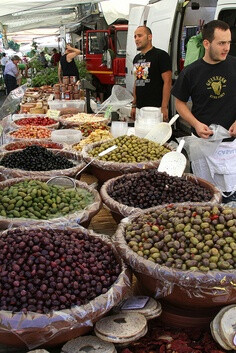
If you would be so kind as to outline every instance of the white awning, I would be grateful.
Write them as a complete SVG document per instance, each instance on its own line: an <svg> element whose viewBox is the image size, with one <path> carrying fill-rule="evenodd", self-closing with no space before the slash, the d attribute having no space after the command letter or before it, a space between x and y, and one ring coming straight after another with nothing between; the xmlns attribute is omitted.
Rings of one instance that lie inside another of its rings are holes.
<svg viewBox="0 0 236 353"><path fill-rule="evenodd" d="M89 0L40 0L4 0L4 4L0 8L0 25L5 27L7 33L15 33L24 30L44 28L58 28L69 23L78 22L77 6L83 4L92 4L108 0Z"/></svg>

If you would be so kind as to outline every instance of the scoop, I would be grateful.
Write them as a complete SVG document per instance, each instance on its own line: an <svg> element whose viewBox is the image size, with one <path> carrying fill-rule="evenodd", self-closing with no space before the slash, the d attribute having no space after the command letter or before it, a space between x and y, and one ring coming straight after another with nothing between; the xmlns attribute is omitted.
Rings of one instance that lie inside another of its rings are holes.
<svg viewBox="0 0 236 353"><path fill-rule="evenodd" d="M145 138L160 144L161 145L162 145L170 138L172 134L172 130L171 125L178 119L179 115L177 114L175 115L174 115L168 123L164 122L158 123L155 127L151 129L147 135L146 134Z"/></svg>
<svg viewBox="0 0 236 353"><path fill-rule="evenodd" d="M47 182L48 185L53 185L62 186L68 189L76 189L76 186L75 179L73 179L67 176L57 176L50 178ZM98 156L102 156L112 151L118 147L117 145L114 145L99 153ZM85 165L76 175L75 178L84 170L88 167L87 166L91 164L96 158L97 157L93 158L92 158L90 162Z"/></svg>
<svg viewBox="0 0 236 353"><path fill-rule="evenodd" d="M162 158L159 165L158 170L160 172L165 172L171 176L176 176L181 177L185 169L187 161L185 156L181 153L183 147L185 143L185 139L181 139L176 151L172 151L165 154Z"/></svg>

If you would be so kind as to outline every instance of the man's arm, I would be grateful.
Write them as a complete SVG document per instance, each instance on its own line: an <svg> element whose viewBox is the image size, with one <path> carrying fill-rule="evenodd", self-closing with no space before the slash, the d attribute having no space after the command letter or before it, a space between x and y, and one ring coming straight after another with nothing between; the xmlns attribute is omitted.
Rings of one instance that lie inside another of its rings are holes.
<svg viewBox="0 0 236 353"><path fill-rule="evenodd" d="M135 120L136 112L136 82L134 82L133 91L133 96L134 98L132 102L131 114L131 118L134 120Z"/></svg>
<svg viewBox="0 0 236 353"><path fill-rule="evenodd" d="M180 100L176 98L176 104L175 102L176 109L182 118L190 124L196 131L199 137L203 138L207 138L214 133L213 132L207 125L206 125L202 123L198 120L195 117L191 112L187 105L187 103Z"/></svg>
<svg viewBox="0 0 236 353"><path fill-rule="evenodd" d="M81 54L81 51L79 49L71 47L68 43L66 48L69 52L66 56L66 60L67 62L71 62L76 56Z"/></svg>
<svg viewBox="0 0 236 353"><path fill-rule="evenodd" d="M60 84L62 81L62 71L60 62L59 61L58 70L58 77Z"/></svg>
<svg viewBox="0 0 236 353"><path fill-rule="evenodd" d="M161 111L163 115L163 119L164 121L168 121L168 107L170 96L171 89L172 83L172 72L170 71L166 71L161 74L164 84L163 83L162 100L161 107Z"/></svg>

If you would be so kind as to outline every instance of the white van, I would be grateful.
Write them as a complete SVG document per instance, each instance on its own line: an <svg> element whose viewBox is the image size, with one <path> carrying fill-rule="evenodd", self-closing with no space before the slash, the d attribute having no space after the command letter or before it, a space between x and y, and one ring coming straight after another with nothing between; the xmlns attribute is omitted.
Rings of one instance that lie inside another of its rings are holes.
<svg viewBox="0 0 236 353"><path fill-rule="evenodd" d="M132 92L134 82L133 67L133 59L137 53L136 46L134 40L134 32L137 27L145 24L152 30L153 38L153 45L166 51L170 54L172 61L172 78L174 83L183 66L185 55L185 46L187 41L191 36L195 35L201 26L210 21L217 18L229 23L232 33L232 42L230 55L236 55L236 0L201 0L195 1L173 0L151 0L148 5L142 6L137 6L130 9L126 55L126 88ZM171 109L174 113L174 102L171 102Z"/></svg>

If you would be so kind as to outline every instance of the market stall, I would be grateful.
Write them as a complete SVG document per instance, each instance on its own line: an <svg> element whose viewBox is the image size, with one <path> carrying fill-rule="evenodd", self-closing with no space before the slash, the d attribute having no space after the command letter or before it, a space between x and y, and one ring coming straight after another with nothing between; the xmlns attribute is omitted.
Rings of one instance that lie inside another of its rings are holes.
<svg viewBox="0 0 236 353"><path fill-rule="evenodd" d="M221 192L213 185L186 172L180 177L156 170L163 156L176 149L176 142L171 141L161 144L140 136L140 127L127 127L126 131L111 129L111 109L99 114L85 112L85 100L57 99L56 93L63 93L64 87L55 86L27 90L15 106L15 111L0 120L3 131L0 158L0 224L1 228L0 253L0 324L0 344L24 352L41 348L49 352L63 353L88 351L99 353L181 352L205 353L219 353L235 349L235 325L234 316L236 304L235 274L236 247L235 243L236 225L235 208L221 204ZM86 229L102 208L102 200L118 224L111 237L93 232ZM79 181L84 172L89 172L99 183L98 187ZM79 88L69 87L70 94L80 93ZM62 85L74 85L73 81ZM225 321L231 322L228 329Z"/></svg>

